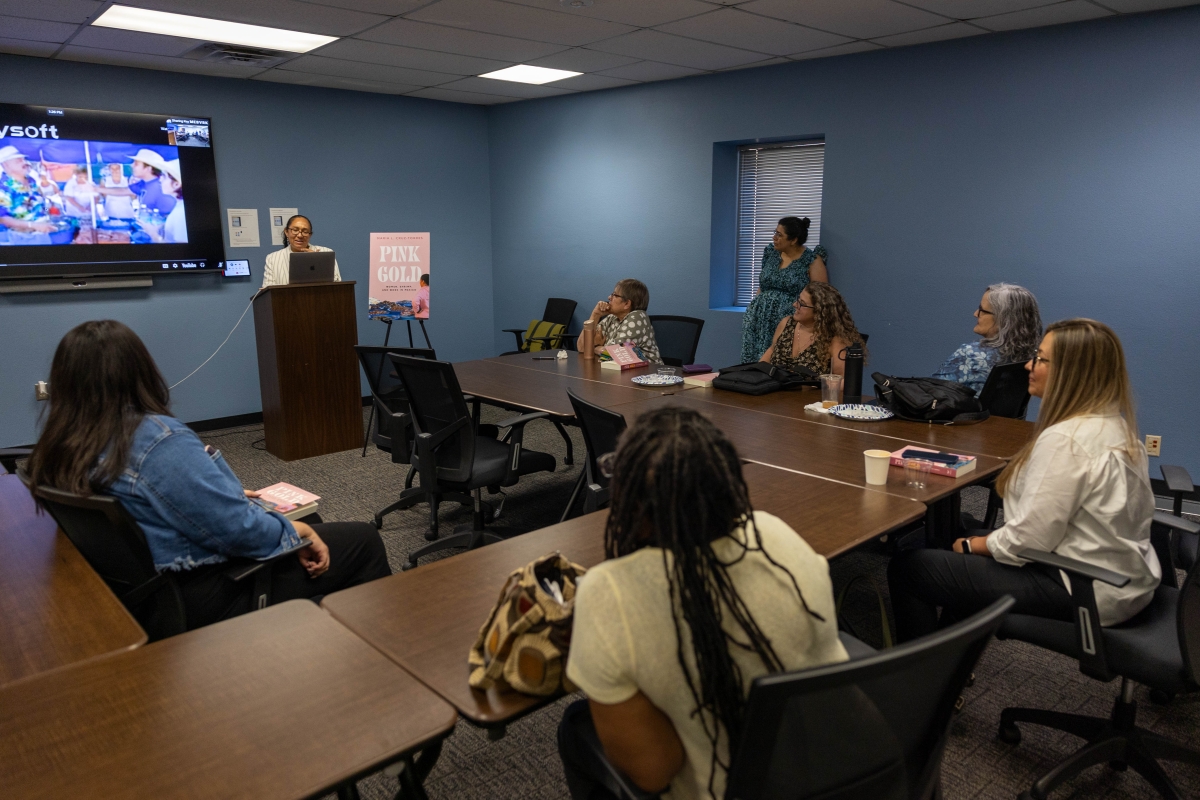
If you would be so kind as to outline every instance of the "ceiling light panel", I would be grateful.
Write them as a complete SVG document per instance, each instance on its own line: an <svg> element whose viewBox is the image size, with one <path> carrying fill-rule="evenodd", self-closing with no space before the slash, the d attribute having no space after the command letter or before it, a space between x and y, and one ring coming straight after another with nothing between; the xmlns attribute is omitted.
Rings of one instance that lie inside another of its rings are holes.
<svg viewBox="0 0 1200 800"><path fill-rule="evenodd" d="M114 5L92 24L98 26L206 41L212 41L300 53L306 52L336 41L335 37L158 11Z"/></svg>
<svg viewBox="0 0 1200 800"><path fill-rule="evenodd" d="M577 76L583 73L521 64L480 75L478 77L526 84L541 85Z"/></svg>

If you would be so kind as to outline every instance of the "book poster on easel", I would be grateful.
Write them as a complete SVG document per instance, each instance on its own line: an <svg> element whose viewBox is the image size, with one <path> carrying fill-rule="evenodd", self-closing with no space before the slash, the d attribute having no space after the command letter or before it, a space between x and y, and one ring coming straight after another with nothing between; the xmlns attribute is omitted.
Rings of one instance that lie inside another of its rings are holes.
<svg viewBox="0 0 1200 800"><path fill-rule="evenodd" d="M430 318L430 232L418 233L370 233L369 319L422 320Z"/></svg>

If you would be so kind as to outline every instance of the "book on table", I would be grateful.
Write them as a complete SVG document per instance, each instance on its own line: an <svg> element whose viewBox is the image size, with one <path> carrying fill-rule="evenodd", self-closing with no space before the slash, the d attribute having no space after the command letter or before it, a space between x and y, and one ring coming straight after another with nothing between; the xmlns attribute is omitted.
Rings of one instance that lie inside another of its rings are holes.
<svg viewBox="0 0 1200 800"><path fill-rule="evenodd" d="M260 496L251 500L269 511L273 511L281 514L290 520L296 520L313 513L317 510L320 497L287 483L281 482L259 490Z"/></svg>
<svg viewBox="0 0 1200 800"><path fill-rule="evenodd" d="M683 378L683 384L699 387L711 387L714 379L720 375L716 372L708 372L708 373L692 375L685 375Z"/></svg>
<svg viewBox="0 0 1200 800"><path fill-rule="evenodd" d="M975 456L947 453L929 448L906 446L890 453L890 462L892 466L903 467L905 458L923 458L931 463L931 473L955 478L974 470L978 464ZM925 456L920 454L930 454Z"/></svg>
<svg viewBox="0 0 1200 800"><path fill-rule="evenodd" d="M612 361L604 361L600 364L602 369L623 370L646 366L649 363L638 356L632 345L605 345L604 350L611 357Z"/></svg>

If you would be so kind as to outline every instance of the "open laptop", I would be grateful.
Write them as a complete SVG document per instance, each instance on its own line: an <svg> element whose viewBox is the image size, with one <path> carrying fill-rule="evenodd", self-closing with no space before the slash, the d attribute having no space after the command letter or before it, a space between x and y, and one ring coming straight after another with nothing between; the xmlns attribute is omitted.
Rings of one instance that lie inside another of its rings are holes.
<svg viewBox="0 0 1200 800"><path fill-rule="evenodd" d="M300 283L333 282L335 278L335 253L331 251L320 251L316 252L289 253L289 283L294 284Z"/></svg>

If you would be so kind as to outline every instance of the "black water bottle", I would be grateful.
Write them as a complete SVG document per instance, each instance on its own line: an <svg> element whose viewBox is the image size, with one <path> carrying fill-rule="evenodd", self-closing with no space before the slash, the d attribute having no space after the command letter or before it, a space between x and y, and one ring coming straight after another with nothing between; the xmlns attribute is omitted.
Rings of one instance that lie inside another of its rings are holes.
<svg viewBox="0 0 1200 800"><path fill-rule="evenodd" d="M862 403L862 384L863 364L864 356L862 342L856 342L845 349L845 364L843 388L843 403Z"/></svg>

